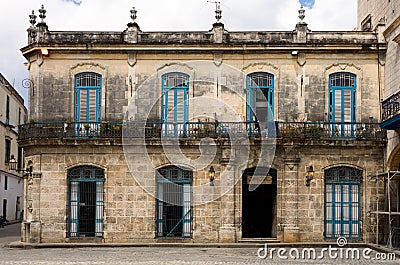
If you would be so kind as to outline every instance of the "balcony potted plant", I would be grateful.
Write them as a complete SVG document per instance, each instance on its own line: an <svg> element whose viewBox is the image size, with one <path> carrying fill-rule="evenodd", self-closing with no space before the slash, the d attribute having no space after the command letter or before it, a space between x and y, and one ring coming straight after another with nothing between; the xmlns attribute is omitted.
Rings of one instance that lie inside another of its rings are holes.
<svg viewBox="0 0 400 265"><path fill-rule="evenodd" d="M84 124L83 126L86 131L89 131L90 127L90 125L88 124Z"/></svg>
<svg viewBox="0 0 400 265"><path fill-rule="evenodd" d="M304 127L303 136L306 137L313 137L318 138L322 136L323 136L324 128L317 124L313 124L306 127Z"/></svg>

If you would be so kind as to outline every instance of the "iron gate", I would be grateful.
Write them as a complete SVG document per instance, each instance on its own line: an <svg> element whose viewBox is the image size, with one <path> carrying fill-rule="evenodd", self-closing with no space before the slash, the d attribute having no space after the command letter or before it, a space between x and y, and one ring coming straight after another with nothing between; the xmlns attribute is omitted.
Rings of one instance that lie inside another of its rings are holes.
<svg viewBox="0 0 400 265"><path fill-rule="evenodd" d="M102 169L90 166L82 166L68 170L69 188L68 222L68 228L67 237L103 237L104 198L104 170Z"/></svg>
<svg viewBox="0 0 400 265"><path fill-rule="evenodd" d="M342 166L344 167L337 167L325 170L325 237L330 238L346 237L359 239L361 235L360 218L360 192L362 177L362 171L355 168L348 167Z"/></svg>
<svg viewBox="0 0 400 265"><path fill-rule="evenodd" d="M190 238L192 235L192 171L183 169L175 166L170 166L157 170L156 176L157 180L156 223L156 237L177 237Z"/></svg>

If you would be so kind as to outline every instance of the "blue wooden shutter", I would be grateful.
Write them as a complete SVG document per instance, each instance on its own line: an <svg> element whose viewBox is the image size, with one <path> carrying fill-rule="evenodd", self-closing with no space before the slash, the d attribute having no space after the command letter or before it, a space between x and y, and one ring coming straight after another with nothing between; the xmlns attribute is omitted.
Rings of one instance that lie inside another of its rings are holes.
<svg viewBox="0 0 400 265"><path fill-rule="evenodd" d="M329 102L330 103L329 110L329 120L334 123L332 126L332 135L340 137L350 137L354 136L355 109L356 102L355 101L356 81L356 77L354 74L346 73L337 73L330 75L329 80L330 97Z"/></svg>
<svg viewBox="0 0 400 265"><path fill-rule="evenodd" d="M101 88L102 80L101 75L94 73L82 73L75 76L75 122L101 122Z"/></svg>
<svg viewBox="0 0 400 265"><path fill-rule="evenodd" d="M164 122L163 129L163 136L178 136L186 132L186 123L188 119L188 112L187 97L189 86L189 78L187 75L180 73L169 73L162 76L162 89L163 93L162 106L162 122Z"/></svg>

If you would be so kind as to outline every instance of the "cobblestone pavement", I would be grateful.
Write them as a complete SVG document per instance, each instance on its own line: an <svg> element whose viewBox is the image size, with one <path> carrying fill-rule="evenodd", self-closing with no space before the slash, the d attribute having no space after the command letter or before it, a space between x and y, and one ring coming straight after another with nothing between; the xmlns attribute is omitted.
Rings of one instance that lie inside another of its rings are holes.
<svg viewBox="0 0 400 265"><path fill-rule="evenodd" d="M370 260L362 258L362 253L363 249L359 249L361 258L356 260L346 259L331 259L328 252L324 252L325 258L312 260L308 259L292 259L289 255L290 248L286 248L286 252L282 255L289 257L286 259L279 259L276 249L272 259L269 257L262 259L258 257L258 252L259 248L210 248L188 247L183 248L177 247L121 247L111 248L107 247L91 248L51 248L29 249L19 249L1 248L5 243L20 240L20 224L14 224L0 230L0 264L21 265L30 264L28 265L45 264L57 265L68 264L129 264L150 265L179 264L186 265L190 264L201 265L214 265L225 264L229 265L250 264L324 264L349 264L353 265L366 264L370 265L379 264L400 264L399 259L379 261L371 259L376 257L377 252L373 251L369 254ZM322 249L316 249L316 257L320 255ZM264 248L259 254L265 255ZM272 249L268 248L267 254L269 255ZM303 249L299 248L300 256ZM291 252L293 256L296 252Z"/></svg>
<svg viewBox="0 0 400 265"><path fill-rule="evenodd" d="M387 265L394 264L399 264L399 261L387 261L368 260L361 258L356 260L336 259L330 259L327 252L324 259L311 260L301 259L296 260L289 258L286 260L279 259L276 254L273 259L260 259L257 254L258 249L248 248L193 248L189 247L185 248L167 247L156 248L142 247L120 248L56 248L34 249L16 249L0 248L0 264L87 264L144 264L148 265L179 264L196 264L200 265L217 264L228 264L233 265L238 264L355 264L383 264ZM368 255L373 258L377 252L373 251ZM317 253L320 253L321 249L316 249ZM362 253L362 248L359 252Z"/></svg>
<svg viewBox="0 0 400 265"><path fill-rule="evenodd" d="M6 226L4 228L0 228L0 246L1 248L4 244L15 241L19 241L21 239L20 235L21 229L21 225L18 221L18 223L14 223ZM1 260L1 255L0 257L0 262Z"/></svg>

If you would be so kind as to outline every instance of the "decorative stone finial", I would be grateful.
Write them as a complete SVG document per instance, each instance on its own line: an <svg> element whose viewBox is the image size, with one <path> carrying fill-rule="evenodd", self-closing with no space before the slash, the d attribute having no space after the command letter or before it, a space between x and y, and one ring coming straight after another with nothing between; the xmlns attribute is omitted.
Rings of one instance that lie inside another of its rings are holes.
<svg viewBox="0 0 400 265"><path fill-rule="evenodd" d="M40 12L39 16L41 19L41 23L45 23L44 20L46 17L46 12L48 12L44 9L44 5L42 4L40 9L39 10L39 14Z"/></svg>
<svg viewBox="0 0 400 265"><path fill-rule="evenodd" d="M298 9L299 15L300 23L304 23L305 14L305 10L302 5L299 10Z"/></svg>
<svg viewBox="0 0 400 265"><path fill-rule="evenodd" d="M32 14L30 15L29 16L29 21L31 25L31 28L34 28L36 23L36 18L38 17L34 14L34 10L32 10Z"/></svg>
<svg viewBox="0 0 400 265"><path fill-rule="evenodd" d="M307 23L304 21L305 15L305 9L301 6L298 12L299 12L299 16L298 16L300 20L296 25L295 32L296 30L295 41L295 42L300 43L306 43L307 41L307 34L309 31Z"/></svg>
<svg viewBox="0 0 400 265"><path fill-rule="evenodd" d="M135 7L131 7L133 8L130 10L131 15L130 16L132 20L132 23L134 23L137 17L137 9L136 11Z"/></svg>
<svg viewBox="0 0 400 265"><path fill-rule="evenodd" d="M130 11L131 15L130 16L132 20L132 21L127 24L128 28L124 31L125 33L124 40L128 43L137 43L139 38L140 27L139 26L135 21L137 17L137 11L134 6L132 8Z"/></svg>

